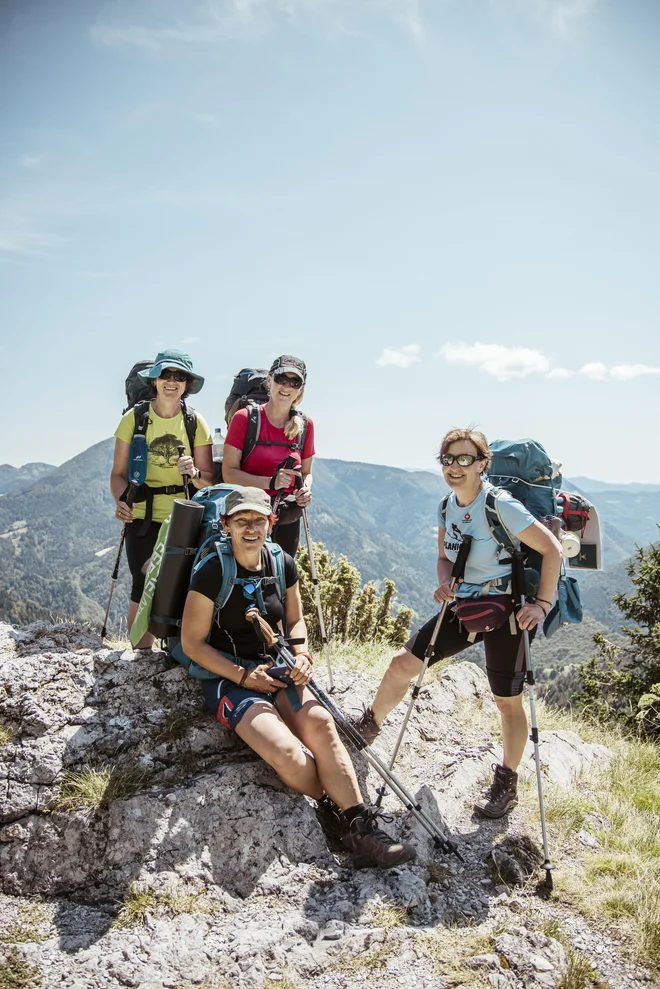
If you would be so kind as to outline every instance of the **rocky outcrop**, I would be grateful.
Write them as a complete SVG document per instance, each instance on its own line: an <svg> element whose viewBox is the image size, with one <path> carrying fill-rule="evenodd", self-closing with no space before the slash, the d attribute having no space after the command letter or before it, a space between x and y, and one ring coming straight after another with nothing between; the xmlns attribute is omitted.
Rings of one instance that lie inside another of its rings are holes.
<svg viewBox="0 0 660 989"><path fill-rule="evenodd" d="M412 965L417 986L443 986L443 958L435 941L448 924L479 923L489 935L490 951L475 951L468 968L495 988L556 987L567 963L562 945L510 915L510 888L497 884L486 860L496 836L505 830L513 846L525 830L515 812L507 822L477 822L470 809L499 750L490 735L494 711L483 672L470 663L457 663L421 691L395 770L458 844L463 860L439 857L430 840L389 795L384 801L395 832L413 835L419 846L418 863L388 872L354 871L350 859L323 834L311 803L283 786L272 771L204 712L198 685L164 655L100 649L97 633L80 626L37 623L23 630L0 628L0 866L0 967L19 963L52 973L52 985L80 987L229 985L257 989L281 983L335 988L357 985L366 970L372 986L409 986ZM586 744L571 732L542 733L541 758L547 784L570 785L578 773L607 765L605 748ZM357 709L370 697L375 683L353 672L338 669L336 701L344 710ZM378 751L390 752L404 713L397 711L377 741ZM355 753L362 787L372 798L379 779ZM525 758L525 774L534 773L531 758ZM34 937L15 936L29 927Z"/></svg>

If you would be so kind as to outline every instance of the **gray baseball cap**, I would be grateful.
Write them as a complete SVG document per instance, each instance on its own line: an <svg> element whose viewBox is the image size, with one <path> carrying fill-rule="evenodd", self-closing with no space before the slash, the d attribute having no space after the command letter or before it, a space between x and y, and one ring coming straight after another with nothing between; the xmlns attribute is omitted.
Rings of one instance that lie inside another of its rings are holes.
<svg viewBox="0 0 660 989"><path fill-rule="evenodd" d="M245 486L247 487L237 487L228 494L225 500L225 507L224 514L230 516L240 511L255 511L266 516L272 514L272 507L270 498L265 491L258 488Z"/></svg>

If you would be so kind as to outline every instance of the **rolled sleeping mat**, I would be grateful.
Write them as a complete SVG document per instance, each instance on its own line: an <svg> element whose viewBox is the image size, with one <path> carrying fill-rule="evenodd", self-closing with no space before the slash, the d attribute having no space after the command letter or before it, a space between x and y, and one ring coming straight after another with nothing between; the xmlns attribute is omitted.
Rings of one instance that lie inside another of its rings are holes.
<svg viewBox="0 0 660 989"><path fill-rule="evenodd" d="M176 499L173 504L166 544L153 598L149 630L157 639L179 634L181 617L189 584L192 567L197 548L199 530L204 513L204 506L193 501Z"/></svg>

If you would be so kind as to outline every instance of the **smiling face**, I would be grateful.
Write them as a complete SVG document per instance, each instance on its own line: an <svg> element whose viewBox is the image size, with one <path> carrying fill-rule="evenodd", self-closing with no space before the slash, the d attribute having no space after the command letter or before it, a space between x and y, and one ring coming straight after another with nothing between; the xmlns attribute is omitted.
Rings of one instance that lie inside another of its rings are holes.
<svg viewBox="0 0 660 989"><path fill-rule="evenodd" d="M180 368L170 367L172 368L164 368L159 377L153 380L156 390L157 396L170 400L177 398L181 399L186 391L188 384L188 379ZM183 381L177 381L174 375L180 378L183 374Z"/></svg>
<svg viewBox="0 0 660 989"><path fill-rule="evenodd" d="M478 488L481 480L481 475L484 470L484 463L483 459L474 460L473 464L466 466L459 465L455 458L453 464L446 466L442 465L443 476L448 486L456 492L466 491ZM461 455L468 455L476 458L480 456L480 451L474 443L466 439L462 439L451 442L444 452L456 458Z"/></svg>
<svg viewBox="0 0 660 989"><path fill-rule="evenodd" d="M300 399L304 384L300 378L293 373L287 372L285 373L277 373L267 376L266 386L272 400L286 404L291 405Z"/></svg>
<svg viewBox="0 0 660 989"><path fill-rule="evenodd" d="M234 551L239 548L261 549L270 530L270 517L254 510L244 510L235 513L222 522L225 530L231 537Z"/></svg>

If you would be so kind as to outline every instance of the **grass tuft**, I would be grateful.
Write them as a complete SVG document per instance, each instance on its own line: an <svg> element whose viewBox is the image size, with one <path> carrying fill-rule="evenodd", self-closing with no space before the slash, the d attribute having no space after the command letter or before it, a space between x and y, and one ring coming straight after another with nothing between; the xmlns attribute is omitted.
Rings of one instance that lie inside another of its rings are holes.
<svg viewBox="0 0 660 989"><path fill-rule="evenodd" d="M34 989L42 984L42 978L38 966L31 966L23 959L16 948L11 948L0 960L0 989Z"/></svg>
<svg viewBox="0 0 660 989"><path fill-rule="evenodd" d="M0 942L11 944L31 942L40 943L48 939L50 922L47 912L40 903L28 903L19 906L13 921L0 931ZM44 925L48 925L47 930L43 929Z"/></svg>
<svg viewBox="0 0 660 989"><path fill-rule="evenodd" d="M130 888L127 896L112 926L121 929L140 926L145 926L149 914L166 914L170 916L178 916L184 914L201 914L215 916L223 912L222 908L218 903L206 898L203 891L198 893L188 892L182 889L164 892L157 892L144 887L135 882Z"/></svg>
<svg viewBox="0 0 660 989"><path fill-rule="evenodd" d="M585 956L569 949L567 956L567 965L555 989L589 989L596 988L607 989L598 974Z"/></svg>
<svg viewBox="0 0 660 989"><path fill-rule="evenodd" d="M16 731L8 726L0 723L0 747L9 744L13 740L16 735Z"/></svg>
<svg viewBox="0 0 660 989"><path fill-rule="evenodd" d="M139 767L122 768L113 766L104 766L97 768L87 766L82 772L67 771L63 775L57 805L58 809L71 810L86 807L96 810L107 807L115 800L131 796L136 793L143 787L148 775L147 771Z"/></svg>
<svg viewBox="0 0 660 989"><path fill-rule="evenodd" d="M406 925L408 918L406 910L402 907L395 905L379 905L372 908L370 916L370 920L375 926L383 929L387 932Z"/></svg>

